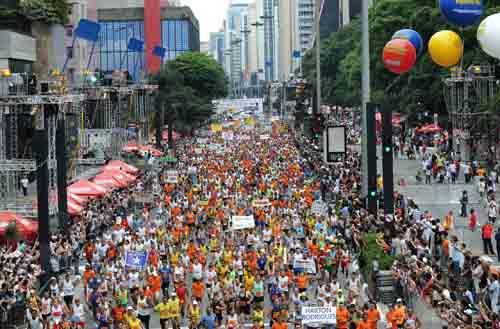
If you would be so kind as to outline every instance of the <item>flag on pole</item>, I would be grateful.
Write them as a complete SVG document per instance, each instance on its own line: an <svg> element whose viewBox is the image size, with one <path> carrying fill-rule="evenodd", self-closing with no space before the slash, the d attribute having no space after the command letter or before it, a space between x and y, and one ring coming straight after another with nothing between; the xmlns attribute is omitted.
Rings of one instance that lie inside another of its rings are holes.
<svg viewBox="0 0 500 329"><path fill-rule="evenodd" d="M127 251L125 254L125 262L127 267L129 267L137 269L141 269L145 267L147 262L148 256L148 255L147 251Z"/></svg>

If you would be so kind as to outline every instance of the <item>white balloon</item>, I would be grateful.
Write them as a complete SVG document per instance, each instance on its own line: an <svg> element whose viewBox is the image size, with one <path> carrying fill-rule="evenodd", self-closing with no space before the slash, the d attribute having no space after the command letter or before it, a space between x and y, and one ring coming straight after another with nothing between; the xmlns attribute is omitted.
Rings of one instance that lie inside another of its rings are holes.
<svg viewBox="0 0 500 329"><path fill-rule="evenodd" d="M477 39L483 51L489 55L495 58L500 59L500 13L496 13L484 19L479 26L477 32Z"/></svg>

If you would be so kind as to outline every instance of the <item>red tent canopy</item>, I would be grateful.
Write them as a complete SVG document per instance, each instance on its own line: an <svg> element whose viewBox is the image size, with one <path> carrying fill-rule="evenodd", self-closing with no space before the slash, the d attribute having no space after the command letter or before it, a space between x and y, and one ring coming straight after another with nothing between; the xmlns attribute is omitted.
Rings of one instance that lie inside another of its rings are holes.
<svg viewBox="0 0 500 329"><path fill-rule="evenodd" d="M6 211L0 213L0 234L4 234L6 230L7 226L10 222L15 222L17 230L21 235L24 239L31 240L35 239L38 231L38 222L36 221L26 219L12 212Z"/></svg>
<svg viewBox="0 0 500 329"><path fill-rule="evenodd" d="M103 187L89 181L85 180L80 180L67 187L68 192L75 194L79 196L90 197L99 197L104 195L107 191L107 189Z"/></svg>
<svg viewBox="0 0 500 329"><path fill-rule="evenodd" d="M119 170L124 171L128 173L135 174L140 170L122 161L118 160L112 160L104 167L102 171L115 170Z"/></svg>
<svg viewBox="0 0 500 329"><path fill-rule="evenodd" d="M123 188L127 186L129 184L123 180L116 178L112 175L105 172L102 173L93 178L93 182L99 185L109 189L116 188Z"/></svg>
<svg viewBox="0 0 500 329"><path fill-rule="evenodd" d="M123 183L124 183L127 187L129 183L134 182L137 178L131 174L124 171L109 169L104 170L101 174L109 175Z"/></svg>
<svg viewBox="0 0 500 329"><path fill-rule="evenodd" d="M141 146L139 151L147 152L151 154L152 156L157 157L162 156L163 154L163 152L151 146L147 145L143 146Z"/></svg>
<svg viewBox="0 0 500 329"><path fill-rule="evenodd" d="M138 144L134 143L129 143L125 145L124 145L121 150L124 152L132 153L135 152L139 151L140 148Z"/></svg>
<svg viewBox="0 0 500 329"><path fill-rule="evenodd" d="M168 140L168 130L166 129L165 128L162 132L162 139L164 140ZM178 140L180 138L180 134L175 131L173 131L172 137L173 135L173 140Z"/></svg>
<svg viewBox="0 0 500 329"><path fill-rule="evenodd" d="M427 125L426 125L417 129L417 132L422 133L437 133L442 131L443 129L436 124L429 124Z"/></svg>
<svg viewBox="0 0 500 329"><path fill-rule="evenodd" d="M83 207L74 202L70 200L68 200L67 207L68 214L71 216L75 216L80 215L83 210Z"/></svg>
<svg viewBox="0 0 500 329"><path fill-rule="evenodd" d="M75 204L80 205L84 205L88 202L87 201L86 199L75 194L69 193L67 193L67 198L68 202L72 202Z"/></svg>

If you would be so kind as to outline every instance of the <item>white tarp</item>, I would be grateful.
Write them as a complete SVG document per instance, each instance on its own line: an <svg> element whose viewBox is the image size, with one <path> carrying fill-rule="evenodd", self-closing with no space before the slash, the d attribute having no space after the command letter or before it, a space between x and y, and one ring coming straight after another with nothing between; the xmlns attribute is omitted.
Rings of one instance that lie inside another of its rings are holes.
<svg viewBox="0 0 500 329"><path fill-rule="evenodd" d="M336 307L317 307L303 306L301 314L302 318L302 325L317 324L336 324Z"/></svg>
<svg viewBox="0 0 500 329"><path fill-rule="evenodd" d="M253 215L249 215L251 216L232 216L231 221L231 229L233 230L237 230L250 228L254 228L255 226L255 221Z"/></svg>

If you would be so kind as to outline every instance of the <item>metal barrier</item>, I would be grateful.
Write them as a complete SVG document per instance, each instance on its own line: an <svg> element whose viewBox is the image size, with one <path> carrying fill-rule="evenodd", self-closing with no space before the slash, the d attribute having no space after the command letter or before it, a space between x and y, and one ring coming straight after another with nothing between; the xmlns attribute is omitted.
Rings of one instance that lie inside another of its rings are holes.
<svg viewBox="0 0 500 329"><path fill-rule="evenodd" d="M17 303L9 307L0 306L0 329L13 329L23 325L26 323L26 306L24 302L22 303Z"/></svg>

